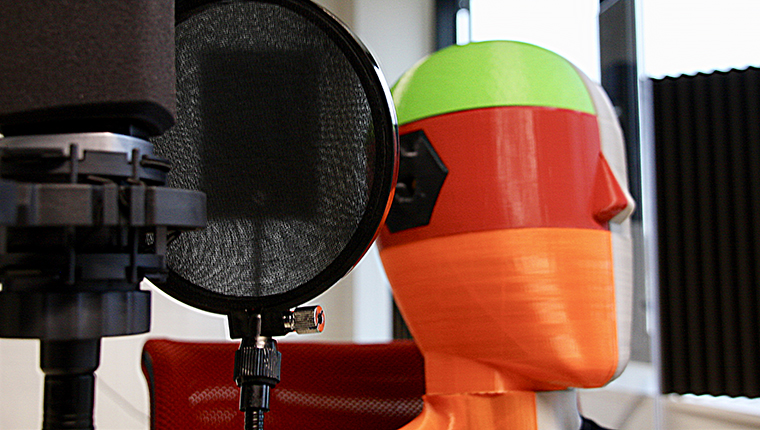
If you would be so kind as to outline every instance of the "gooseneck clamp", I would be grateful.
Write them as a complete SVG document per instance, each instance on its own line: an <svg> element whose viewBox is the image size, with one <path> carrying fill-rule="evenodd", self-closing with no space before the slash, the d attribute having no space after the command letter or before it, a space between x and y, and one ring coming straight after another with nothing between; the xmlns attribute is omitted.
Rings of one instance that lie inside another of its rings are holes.
<svg viewBox="0 0 760 430"><path fill-rule="evenodd" d="M235 355L234 374L235 383L240 387L240 410L245 413L245 430L262 430L264 426L264 413L269 410L270 392L280 380L281 356L274 336L282 336L293 331L300 334L321 332L324 328L325 318L321 306L298 308L292 311L255 311L234 313L228 316L231 338L242 338L240 346Z"/></svg>

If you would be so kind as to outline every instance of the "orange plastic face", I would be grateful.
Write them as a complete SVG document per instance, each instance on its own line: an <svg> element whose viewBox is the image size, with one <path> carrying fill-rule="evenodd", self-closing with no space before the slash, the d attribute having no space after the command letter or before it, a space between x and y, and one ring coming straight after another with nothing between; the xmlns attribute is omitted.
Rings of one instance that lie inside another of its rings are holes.
<svg viewBox="0 0 760 430"><path fill-rule="evenodd" d="M391 234L385 227L380 235L380 254L400 308L425 357L428 394L556 390L571 387L598 387L610 381L618 365L615 294L609 221L630 204L601 151L596 117L582 112L540 107L499 107L461 112L424 119L401 127L401 134L422 129L449 171L428 225Z"/></svg>
<svg viewBox="0 0 760 430"><path fill-rule="evenodd" d="M489 231L446 236L383 249L381 255L398 304L426 360L426 393L434 394L513 391L544 391L576 387L597 387L609 382L617 366L617 343L610 233L602 230L554 228L528 228Z"/></svg>

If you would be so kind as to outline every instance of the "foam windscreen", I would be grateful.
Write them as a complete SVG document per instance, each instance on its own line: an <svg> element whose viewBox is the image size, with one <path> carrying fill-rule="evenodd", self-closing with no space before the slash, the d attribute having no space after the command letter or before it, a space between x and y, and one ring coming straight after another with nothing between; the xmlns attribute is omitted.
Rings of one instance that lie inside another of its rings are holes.
<svg viewBox="0 0 760 430"><path fill-rule="evenodd" d="M169 186L205 191L208 201L208 222L206 230L182 234L168 246L167 255L170 276L160 288L189 305L221 314L235 310L290 307L303 303L333 285L355 265L373 241L389 207L396 174L398 145L395 115L385 83L371 56L343 25L311 1L283 0L279 1L177 2L176 42L178 123L166 135L153 140L158 154L171 160L174 167L169 178Z"/></svg>
<svg viewBox="0 0 760 430"><path fill-rule="evenodd" d="M175 107L174 44L174 0L137 0L126 2L121 0L31 1L0 0L0 104L0 132L6 135L36 134L40 132L97 131L129 132L129 126L140 129L143 134L158 135L173 124Z"/></svg>

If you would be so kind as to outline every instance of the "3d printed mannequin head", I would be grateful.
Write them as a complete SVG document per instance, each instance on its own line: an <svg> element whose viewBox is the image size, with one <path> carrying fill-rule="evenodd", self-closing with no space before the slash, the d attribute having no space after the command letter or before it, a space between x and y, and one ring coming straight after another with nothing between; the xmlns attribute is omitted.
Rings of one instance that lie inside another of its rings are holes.
<svg viewBox="0 0 760 430"><path fill-rule="evenodd" d="M410 142L402 155L408 158L400 173L401 202L392 210L380 241L381 257L402 313L425 358L426 391L424 412L405 429L581 429L574 387L602 387L620 373L628 360L631 282L629 233L626 221L634 205L626 190L623 138L610 103L601 89L561 57L538 47L516 42L486 42L448 48L421 61L401 78L393 90L403 137ZM442 185L433 178L448 170ZM407 222L409 213L422 220Z"/></svg>

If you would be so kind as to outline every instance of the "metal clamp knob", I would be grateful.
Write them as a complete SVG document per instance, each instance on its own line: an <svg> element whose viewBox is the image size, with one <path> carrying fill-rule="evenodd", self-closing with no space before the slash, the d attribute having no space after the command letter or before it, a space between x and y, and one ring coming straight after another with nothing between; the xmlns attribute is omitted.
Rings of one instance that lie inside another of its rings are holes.
<svg viewBox="0 0 760 430"><path fill-rule="evenodd" d="M293 331L299 334L318 333L322 332L324 330L325 320L324 309L320 306L314 306L312 307L307 307L297 308L290 313L285 315L285 326L289 331Z"/></svg>

